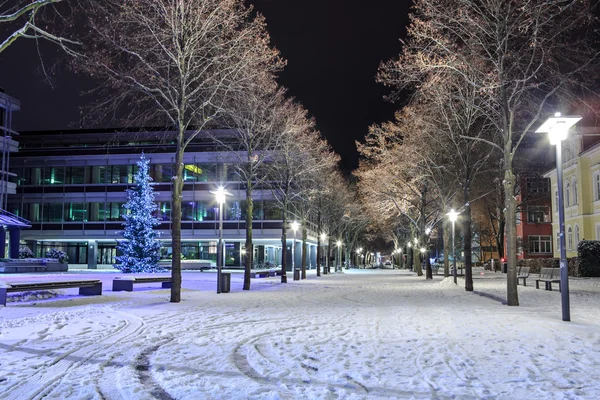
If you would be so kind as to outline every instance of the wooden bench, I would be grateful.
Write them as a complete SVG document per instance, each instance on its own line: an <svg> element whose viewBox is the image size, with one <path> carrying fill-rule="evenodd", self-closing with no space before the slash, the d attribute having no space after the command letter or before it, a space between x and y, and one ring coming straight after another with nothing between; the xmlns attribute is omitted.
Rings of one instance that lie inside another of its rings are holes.
<svg viewBox="0 0 600 400"><path fill-rule="evenodd" d="M529 276L530 272L530 267L520 267L519 270L517 277L517 284L519 284L519 280L522 279L523 281L523 286L526 286L526 280Z"/></svg>
<svg viewBox="0 0 600 400"><path fill-rule="evenodd" d="M85 296L98 295L102 295L102 282L99 280L80 280L76 281L63 281L41 282L17 283L9 283L7 287L0 288L0 305L6 306L7 297L7 293L14 292L20 292L46 290L74 288L79 288L79 294Z"/></svg>
<svg viewBox="0 0 600 400"><path fill-rule="evenodd" d="M552 289L552 283L558 283L559 288L559 292L561 291L560 276L560 268L542 268L540 274L539 278L536 279L536 289L539 289L539 282L545 282L545 289L551 291Z"/></svg>
<svg viewBox="0 0 600 400"><path fill-rule="evenodd" d="M117 278L113 279L113 284L112 288L113 292L118 291L133 291L133 285L141 283L151 283L162 282L162 288L172 288L172 277L168 276L161 276L159 277L131 277L134 279L121 279Z"/></svg>

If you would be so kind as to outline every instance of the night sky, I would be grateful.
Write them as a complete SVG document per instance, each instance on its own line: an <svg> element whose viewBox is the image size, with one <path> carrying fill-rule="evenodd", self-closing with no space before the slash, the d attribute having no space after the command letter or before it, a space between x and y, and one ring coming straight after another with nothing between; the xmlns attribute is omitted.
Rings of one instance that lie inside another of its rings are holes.
<svg viewBox="0 0 600 400"><path fill-rule="evenodd" d="M250 0L257 10L265 15L273 43L288 61L288 65L280 77L281 84L289 88L289 93L302 103L316 119L319 129L341 156L343 168L347 170L357 167L358 162L354 141L362 139L366 133L369 125L391 119L399 105L387 103L382 97L389 91L374 80L379 63L399 54L401 48L399 40L405 33L410 1L398 0L372 0L368 2L355 0ZM59 66L52 69L53 85L45 83L37 48L33 41L21 40L0 55L0 85L8 94L21 100L23 110L16 115L14 127L20 131L80 128L80 107L86 101L81 96L82 91L92 88L91 83L72 74ZM44 66L50 69L61 55L58 50L43 45Z"/></svg>

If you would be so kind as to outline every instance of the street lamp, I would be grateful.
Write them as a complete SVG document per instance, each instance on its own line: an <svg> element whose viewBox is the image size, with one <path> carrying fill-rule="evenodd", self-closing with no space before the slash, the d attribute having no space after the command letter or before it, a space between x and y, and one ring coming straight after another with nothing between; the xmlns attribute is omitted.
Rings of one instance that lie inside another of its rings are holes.
<svg viewBox="0 0 600 400"><path fill-rule="evenodd" d="M339 239L336 244L337 244L338 250L338 264L340 272L342 270L341 259L341 249L342 243ZM337 272L337 269L336 270Z"/></svg>
<svg viewBox="0 0 600 400"><path fill-rule="evenodd" d="M217 253L217 292L219 295L222 291L222 271L224 250L223 247L223 205L226 200L226 196L232 196L232 194L228 192L220 185L215 191L210 191L210 193L214 194L216 200L219 205L219 239Z"/></svg>
<svg viewBox="0 0 600 400"><path fill-rule="evenodd" d="M453 271L454 283L457 284L457 271L456 264L455 243L455 223L459 214L454 209L450 209L452 210L447 214L449 218L449 219L452 223L452 244L453 266Z"/></svg>
<svg viewBox="0 0 600 400"><path fill-rule="evenodd" d="M556 145L556 159L558 200L559 228L560 260L562 317L562 321L570 321L569 289L568 280L568 267L567 263L564 229L563 181L562 164L562 147L561 142L567 138L568 134L568 129L577 123L582 118L579 116L568 116L562 117L560 113L556 113L554 117L548 118L535 133L548 133L551 145Z"/></svg>
<svg viewBox="0 0 600 400"><path fill-rule="evenodd" d="M356 259L357 267L360 268L360 257L362 250L362 248L358 248L356 251L357 256Z"/></svg>
<svg viewBox="0 0 600 400"><path fill-rule="evenodd" d="M295 265L295 251L296 237L296 233L300 225L297 221L293 221L291 225L291 227L294 233L294 236L292 250L292 269L294 276L293 280L299 280L299 273L297 277L297 275Z"/></svg>
<svg viewBox="0 0 600 400"><path fill-rule="evenodd" d="M328 271L329 265L329 249L328 247L325 259L325 266L323 267L323 271L325 274L329 273L329 269ZM321 233L320 237L323 244L323 247L327 246L326 243L327 236L326 233Z"/></svg>

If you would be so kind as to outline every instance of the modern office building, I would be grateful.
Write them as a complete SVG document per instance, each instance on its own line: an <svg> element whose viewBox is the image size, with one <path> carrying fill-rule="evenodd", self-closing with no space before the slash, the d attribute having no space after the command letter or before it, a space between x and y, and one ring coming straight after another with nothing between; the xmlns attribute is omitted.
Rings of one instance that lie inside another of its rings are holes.
<svg viewBox="0 0 600 400"><path fill-rule="evenodd" d="M31 229L22 232L21 242L29 247L40 257L50 248L61 249L69 254L69 267L108 268L115 262L117 240L121 239L123 206L127 198L126 189L134 185L134 176L142 151L150 161L158 210L164 259L171 257L170 231L171 227L171 184L175 150L173 133L156 130L131 131L103 130L72 130L65 131L21 132L19 153L11 159L11 170L17 193L9 196L7 205L8 211L31 222ZM185 260L201 260L215 264L219 234L218 207L211 191L222 185L232 194L227 200L224 213L223 235L226 246L226 267L243 266L245 249L245 187L238 179L234 165L239 160L235 153L218 148L210 135L203 133L188 146L184 159L184 185L182 209L182 253ZM282 214L270 190L254 190L253 236L255 262L269 261L281 265ZM316 266L316 239L313 224L308 225L308 266ZM234 140L230 131L213 131L211 135L219 135L223 141ZM300 263L301 246L298 239L295 246L296 266ZM288 246L291 250L294 235L290 228ZM288 269L291 264L291 251L289 256Z"/></svg>
<svg viewBox="0 0 600 400"><path fill-rule="evenodd" d="M18 258L19 254L20 236L22 229L29 228L29 222L22 218L7 211L8 196L16 193L16 185L15 181L16 175L10 171L11 154L18 152L19 143L12 138L19 134L12 129L12 122L13 112L20 110L20 102L16 99L7 95L0 88L0 151L1 155L0 166L0 258L4 258L8 255L6 251L7 239L9 249L8 256L12 258Z"/></svg>
<svg viewBox="0 0 600 400"><path fill-rule="evenodd" d="M562 142L563 179L565 222L565 238L567 257L576 257L578 244L582 240L600 240L600 139L597 128L583 127L576 127L571 129L568 139ZM553 220L558 221L558 194L555 168L545 173L545 177L550 178L551 184ZM558 223L552 223L555 241L554 257L559 257L559 230Z"/></svg>

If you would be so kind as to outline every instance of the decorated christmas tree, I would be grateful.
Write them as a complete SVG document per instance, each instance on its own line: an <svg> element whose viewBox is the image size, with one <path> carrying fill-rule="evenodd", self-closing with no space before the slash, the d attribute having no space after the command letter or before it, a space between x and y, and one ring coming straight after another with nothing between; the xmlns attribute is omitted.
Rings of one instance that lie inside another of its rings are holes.
<svg viewBox="0 0 600 400"><path fill-rule="evenodd" d="M128 201L123 207L129 212L123 215L125 229L122 233L125 240L119 241L117 247L122 255L116 257L117 261L115 267L125 273L154 272L162 271L158 266L161 244L158 239L160 233L154 229L159 224L159 220L154 216L157 206L154 200L155 193L151 183L152 179L149 175L149 160L142 154L135 177L136 187L127 190Z"/></svg>

